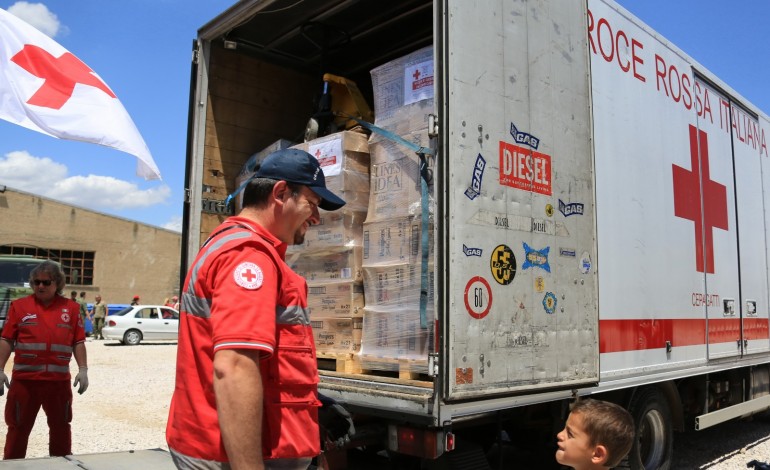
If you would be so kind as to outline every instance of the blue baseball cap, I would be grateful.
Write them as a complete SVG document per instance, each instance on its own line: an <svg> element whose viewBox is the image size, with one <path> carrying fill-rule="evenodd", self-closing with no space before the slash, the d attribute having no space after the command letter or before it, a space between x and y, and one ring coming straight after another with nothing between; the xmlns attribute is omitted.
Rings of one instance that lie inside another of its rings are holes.
<svg viewBox="0 0 770 470"><path fill-rule="evenodd" d="M326 188L325 177L318 160L307 152L297 149L282 149L269 154L261 163L254 176L258 178L266 178L286 181L291 183L305 185L321 198L319 207L328 211L338 210L347 203Z"/></svg>

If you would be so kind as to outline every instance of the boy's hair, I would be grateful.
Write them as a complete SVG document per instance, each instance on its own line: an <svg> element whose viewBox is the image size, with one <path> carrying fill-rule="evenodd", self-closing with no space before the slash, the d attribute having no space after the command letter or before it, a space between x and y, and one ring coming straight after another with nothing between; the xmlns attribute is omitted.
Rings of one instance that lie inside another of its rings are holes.
<svg viewBox="0 0 770 470"><path fill-rule="evenodd" d="M583 419L584 432L589 436L591 446L602 445L607 449L607 467L616 467L629 452L632 446L635 433L634 421L629 412L620 406L610 402L592 399L588 398L576 401L570 407L571 413L580 414Z"/></svg>

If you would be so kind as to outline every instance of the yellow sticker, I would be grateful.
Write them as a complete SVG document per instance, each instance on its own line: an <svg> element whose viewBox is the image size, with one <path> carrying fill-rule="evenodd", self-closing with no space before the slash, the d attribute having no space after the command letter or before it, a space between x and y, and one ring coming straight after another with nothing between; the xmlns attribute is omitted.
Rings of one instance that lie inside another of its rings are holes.
<svg viewBox="0 0 770 470"><path fill-rule="evenodd" d="M544 291L545 287L545 282L543 277L536 277L534 280L534 285L536 292L540 293Z"/></svg>
<svg viewBox="0 0 770 470"><path fill-rule="evenodd" d="M547 204L545 208L545 212L548 217L552 217L554 212L554 209L552 205L551 204Z"/></svg>

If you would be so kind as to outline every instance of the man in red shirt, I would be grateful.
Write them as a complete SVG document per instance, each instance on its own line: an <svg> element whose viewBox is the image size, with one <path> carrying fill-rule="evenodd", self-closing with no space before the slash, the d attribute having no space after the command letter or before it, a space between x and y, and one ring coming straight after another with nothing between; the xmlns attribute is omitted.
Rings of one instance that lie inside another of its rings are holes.
<svg viewBox="0 0 770 470"><path fill-rule="evenodd" d="M301 244L309 226L319 222L319 208L336 211L346 203L326 188L324 175L317 159L302 150L284 149L267 156L244 191L242 211L219 226L203 245L186 277L181 303L176 382L167 427L167 440L175 465L181 469L205 468L210 469L305 469L320 451L317 386L318 378L315 349L307 308L307 285L304 279L292 271L284 261L287 244Z"/></svg>
<svg viewBox="0 0 770 470"><path fill-rule="evenodd" d="M85 333L78 303L60 295L64 287L64 276L58 264L47 260L34 268L30 275L30 284L34 289L34 293L11 303L0 341L0 396L4 391L4 386L8 386L9 390L5 411L5 420L8 427L4 451L4 459L23 459L26 455L28 439L41 405L46 414L49 427L49 455L54 456L63 456L71 454L72 391L69 386L70 374L69 364L73 354L80 369L72 386L80 385L78 393L82 394L88 386ZM3 370L13 348L15 352L11 384Z"/></svg>

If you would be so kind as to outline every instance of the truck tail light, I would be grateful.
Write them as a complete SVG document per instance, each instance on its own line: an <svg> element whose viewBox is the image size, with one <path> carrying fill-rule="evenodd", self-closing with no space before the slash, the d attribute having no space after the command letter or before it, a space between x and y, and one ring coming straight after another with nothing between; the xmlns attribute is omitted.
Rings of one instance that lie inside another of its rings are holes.
<svg viewBox="0 0 770 470"><path fill-rule="evenodd" d="M455 437L453 433L451 432L447 432L445 436L445 449L447 452L451 451L455 449Z"/></svg>
<svg viewBox="0 0 770 470"><path fill-rule="evenodd" d="M421 429L398 425L389 425L388 430L388 448L393 451L407 455L430 459L436 459L444 453L444 431L439 429ZM454 439L452 436L452 442L454 445Z"/></svg>

